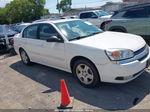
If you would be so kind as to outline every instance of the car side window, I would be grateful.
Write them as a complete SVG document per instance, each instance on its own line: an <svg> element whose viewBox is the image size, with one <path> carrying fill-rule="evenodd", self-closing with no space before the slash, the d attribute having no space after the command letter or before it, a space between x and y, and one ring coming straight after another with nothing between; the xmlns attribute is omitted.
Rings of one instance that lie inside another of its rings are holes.
<svg viewBox="0 0 150 112"><path fill-rule="evenodd" d="M33 25L28 27L24 30L23 35L23 37L26 38L37 39L37 33L38 25Z"/></svg>
<svg viewBox="0 0 150 112"><path fill-rule="evenodd" d="M86 13L81 13L80 15L80 19L88 18L88 14Z"/></svg>
<svg viewBox="0 0 150 112"><path fill-rule="evenodd" d="M88 18L92 18L93 16L96 17L97 15L95 13L91 12L86 12L88 13L84 13L80 14L80 19Z"/></svg>
<svg viewBox="0 0 150 112"><path fill-rule="evenodd" d="M88 18L98 17L97 16L94 12L93 12L89 12L88 14Z"/></svg>
<svg viewBox="0 0 150 112"><path fill-rule="evenodd" d="M146 12L146 17L150 18L150 6L146 7L147 11L146 10L147 14Z"/></svg>
<svg viewBox="0 0 150 112"><path fill-rule="evenodd" d="M46 40L52 37L52 36L56 36L56 37L60 38L60 35L52 25L48 24L41 24L39 28L39 39L44 40Z"/></svg>
<svg viewBox="0 0 150 112"><path fill-rule="evenodd" d="M138 8L140 9L136 9L128 10L123 16L123 17L128 18L145 18L146 16L146 9L144 8Z"/></svg>

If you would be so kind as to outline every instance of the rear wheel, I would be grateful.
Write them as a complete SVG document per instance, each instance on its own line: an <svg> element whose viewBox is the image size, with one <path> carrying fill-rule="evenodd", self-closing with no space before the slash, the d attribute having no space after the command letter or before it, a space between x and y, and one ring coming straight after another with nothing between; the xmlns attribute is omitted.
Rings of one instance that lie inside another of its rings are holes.
<svg viewBox="0 0 150 112"><path fill-rule="evenodd" d="M95 87L100 81L99 75L96 68L95 67L90 61L83 59L82 60L78 60L74 65L73 68L73 72L80 83L82 85L86 87Z"/></svg>
<svg viewBox="0 0 150 112"><path fill-rule="evenodd" d="M24 50L20 50L20 54L22 62L27 65L30 65L31 63L31 62L27 54Z"/></svg>

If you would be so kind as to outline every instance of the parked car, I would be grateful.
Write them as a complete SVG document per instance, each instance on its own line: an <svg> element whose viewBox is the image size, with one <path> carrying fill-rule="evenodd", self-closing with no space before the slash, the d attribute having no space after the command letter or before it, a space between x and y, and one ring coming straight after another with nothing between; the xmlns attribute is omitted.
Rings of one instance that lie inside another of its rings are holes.
<svg viewBox="0 0 150 112"><path fill-rule="evenodd" d="M74 16L69 16L61 17L61 19L76 19L80 18L76 15L72 15Z"/></svg>
<svg viewBox="0 0 150 112"><path fill-rule="evenodd" d="M69 16L71 20L72 19L76 19L80 18L76 15L71 15L73 16Z"/></svg>
<svg viewBox="0 0 150 112"><path fill-rule="evenodd" d="M130 33L143 36L144 38L149 39L150 37L150 3L146 3L144 4L143 4L127 7L115 12L115 13L111 18L110 20L104 22L105 25L102 27L107 31L112 31L123 32Z"/></svg>
<svg viewBox="0 0 150 112"><path fill-rule="evenodd" d="M21 23L23 24L13 25L11 28L11 29L19 33L23 30L21 29L23 29L31 23Z"/></svg>
<svg viewBox="0 0 150 112"><path fill-rule="evenodd" d="M17 32L11 30L10 28L5 25L0 25L0 51L7 51L13 49L13 41L14 43L13 39L14 35L18 34L17 33Z"/></svg>
<svg viewBox="0 0 150 112"><path fill-rule="evenodd" d="M97 26L97 27L101 28L102 23L110 18L112 15L110 15L106 12L101 10L94 10L92 11L84 11L79 14L79 18L92 23L92 24Z"/></svg>
<svg viewBox="0 0 150 112"><path fill-rule="evenodd" d="M64 20L46 21L42 22L33 24L26 27L20 35L20 37L14 39L14 46L17 53L20 54L22 60L24 64L28 65L32 62L34 62L53 67L64 71L71 72L76 76L80 83L86 87L92 87L96 86L99 82L122 83L128 82L136 78L141 75L144 71L147 66L148 68L148 61L150 57L149 48L145 41L140 36L129 34L114 32L103 32L97 27L88 22L82 20L76 19L62 19Z"/></svg>
<svg viewBox="0 0 150 112"><path fill-rule="evenodd" d="M31 23L43 22L41 21L47 21L47 19L38 19L40 20L36 20Z"/></svg>

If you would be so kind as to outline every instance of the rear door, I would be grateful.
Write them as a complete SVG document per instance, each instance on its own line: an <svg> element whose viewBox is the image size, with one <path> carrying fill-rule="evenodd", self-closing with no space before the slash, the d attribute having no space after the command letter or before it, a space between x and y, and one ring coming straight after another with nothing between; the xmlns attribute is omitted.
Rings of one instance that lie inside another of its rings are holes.
<svg viewBox="0 0 150 112"><path fill-rule="evenodd" d="M150 6L149 6L147 7L146 8L146 22L145 20L146 24L145 29L146 33L145 36L149 38L150 38Z"/></svg>
<svg viewBox="0 0 150 112"><path fill-rule="evenodd" d="M38 36L37 31L38 33L38 26L39 26L37 23L36 25L32 25L26 28L23 33L23 38L27 39L23 41L23 44L25 44L25 47L23 47L29 56L32 61L39 62L43 59L41 56L41 51L37 50L41 47L41 44L39 40L38 41Z"/></svg>
<svg viewBox="0 0 150 112"><path fill-rule="evenodd" d="M124 13L123 18L120 23L122 27L123 25L127 30L128 33L131 33L139 35L145 35L146 33L145 27L146 25L146 20L145 15L146 17L146 12L145 8L136 8L138 9L133 9L129 10Z"/></svg>

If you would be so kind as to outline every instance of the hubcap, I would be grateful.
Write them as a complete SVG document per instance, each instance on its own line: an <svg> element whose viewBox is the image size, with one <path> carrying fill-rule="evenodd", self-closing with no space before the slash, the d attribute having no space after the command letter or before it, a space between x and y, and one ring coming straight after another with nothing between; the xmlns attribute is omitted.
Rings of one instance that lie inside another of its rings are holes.
<svg viewBox="0 0 150 112"><path fill-rule="evenodd" d="M28 62L28 58L25 52L23 51L22 50L21 55L23 62L27 64Z"/></svg>
<svg viewBox="0 0 150 112"><path fill-rule="evenodd" d="M76 73L78 78L81 82L85 84L89 84L93 82L93 77L94 79L93 73L90 67L84 64L79 64L76 69Z"/></svg>

